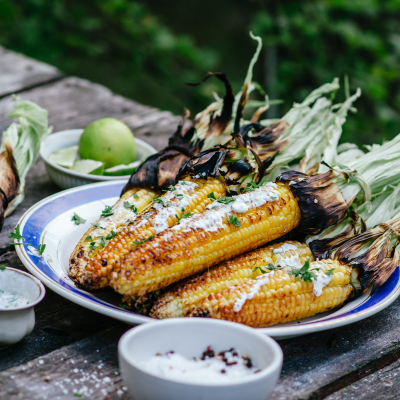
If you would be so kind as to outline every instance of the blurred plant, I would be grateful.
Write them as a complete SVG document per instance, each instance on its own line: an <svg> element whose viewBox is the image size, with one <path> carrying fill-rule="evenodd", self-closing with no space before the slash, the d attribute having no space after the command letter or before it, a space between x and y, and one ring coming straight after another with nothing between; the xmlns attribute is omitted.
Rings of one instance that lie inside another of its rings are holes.
<svg viewBox="0 0 400 400"><path fill-rule="evenodd" d="M337 76L344 77L348 76L352 92L359 86L362 90L362 95L357 104L358 114L349 119L344 128L343 141L354 141L359 144L377 142L394 137L400 130L400 23L400 1L358 0L304 0L300 2L295 0L267 1L257 1L262 11L255 15L252 25L254 33L260 35L268 46L264 57L265 63L267 91L285 100L285 107L290 108L291 102L299 100L313 88Z"/></svg>
<svg viewBox="0 0 400 400"><path fill-rule="evenodd" d="M194 89L184 89L184 82L197 80L208 70L212 69L215 63L215 53L198 48L189 36L174 35L168 27L158 21L143 4L128 0L0 0L0 44L56 66L68 74L73 74L103 83L119 93L165 109L171 109L180 113L184 104L193 105L192 97L209 97L207 86Z"/></svg>

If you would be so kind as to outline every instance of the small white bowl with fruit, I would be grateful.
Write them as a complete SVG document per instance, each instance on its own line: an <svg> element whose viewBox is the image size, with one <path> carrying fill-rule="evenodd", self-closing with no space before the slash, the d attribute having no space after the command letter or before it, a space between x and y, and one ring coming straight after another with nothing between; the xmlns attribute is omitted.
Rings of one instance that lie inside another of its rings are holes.
<svg viewBox="0 0 400 400"><path fill-rule="evenodd" d="M112 118L105 118L93 122L84 129L74 129L62 131L49 135L41 144L40 154L44 161L49 178L60 187L64 189L96 182L124 179L128 179L138 166L148 157L157 152L152 146L142 140L135 138L129 127L120 121Z"/></svg>

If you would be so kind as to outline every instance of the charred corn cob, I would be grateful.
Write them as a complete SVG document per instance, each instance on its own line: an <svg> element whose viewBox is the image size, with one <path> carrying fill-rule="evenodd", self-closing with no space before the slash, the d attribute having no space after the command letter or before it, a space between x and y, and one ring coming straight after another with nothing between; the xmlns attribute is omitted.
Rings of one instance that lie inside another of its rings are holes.
<svg viewBox="0 0 400 400"><path fill-rule="evenodd" d="M86 267L90 259L105 246L109 243L109 240L113 237L128 223L136 219L138 215L133 211L140 212L149 204L151 200L157 197L157 192L144 189L131 189L122 196L111 209L102 216L85 234L78 243L70 257L69 264L69 276L80 286L85 288L90 287L91 275L93 274L87 272Z"/></svg>
<svg viewBox="0 0 400 400"><path fill-rule="evenodd" d="M87 274L91 276L91 284L92 288L105 286L109 280L108 276L113 270L115 262L133 249L138 247L159 233L176 224L181 219L187 218L193 214L201 212L211 201L225 195L225 186L221 181L215 178L210 178L206 180L202 179L191 180L191 179L180 181L174 186L170 186L169 190L162 196L153 200L152 205L119 232L117 236L113 238L103 250L98 252L89 261L86 266Z"/></svg>
<svg viewBox="0 0 400 400"><path fill-rule="evenodd" d="M232 257L260 246L283 235L298 225L300 220L300 210L295 199L288 186L284 184L268 183L250 192L229 198L221 198L209 205L205 212L180 221L180 224L165 231L116 262L115 268L111 275L110 285L121 294L133 296L139 295L162 288Z"/></svg>
<svg viewBox="0 0 400 400"><path fill-rule="evenodd" d="M216 318L232 321L255 327L261 327L300 319L324 312L343 304L349 297L353 289L350 281L352 268L335 260L322 260L312 262L307 272L309 275L293 274L294 270L281 269L275 270L243 283L232 288L226 289L219 293L209 295L191 314L191 316ZM314 274L314 278L310 274Z"/></svg>
<svg viewBox="0 0 400 400"><path fill-rule="evenodd" d="M218 293L225 289L255 278L265 272L270 264L276 266L297 266L301 267L307 260L313 260L313 256L311 251L307 245L296 241L285 241L287 242L274 244L245 254L223 263L197 276L189 278L185 281L179 283L159 297L152 308L150 315L155 318L161 318L182 317L186 316L196 308L200 301L207 297L212 293Z"/></svg>

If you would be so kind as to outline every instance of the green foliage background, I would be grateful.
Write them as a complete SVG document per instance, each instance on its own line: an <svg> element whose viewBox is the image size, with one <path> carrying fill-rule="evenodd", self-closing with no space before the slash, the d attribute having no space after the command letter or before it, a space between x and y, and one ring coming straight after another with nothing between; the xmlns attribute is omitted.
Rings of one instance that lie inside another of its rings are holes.
<svg viewBox="0 0 400 400"><path fill-rule="evenodd" d="M182 1L164 2L157 0L137 1L123 0L0 0L0 44L7 47L56 66L67 74L80 76L105 85L118 93L143 103L180 113L185 105L195 114L211 101L213 91L222 92L217 81L196 88L184 86L185 82L200 81L207 71L225 71L238 91L240 87L256 44L248 37L249 30L263 37L265 46L255 71L255 79L264 86L271 98L283 98L284 104L271 109L270 116L279 116L289 109L293 101L300 101L311 90L337 76L343 79L347 74L351 91L360 86L364 94L356 104L359 113L349 116L342 139L360 144L378 142L391 138L400 132L400 0L394 0L258 0ZM337 98L345 98L343 90Z"/></svg>

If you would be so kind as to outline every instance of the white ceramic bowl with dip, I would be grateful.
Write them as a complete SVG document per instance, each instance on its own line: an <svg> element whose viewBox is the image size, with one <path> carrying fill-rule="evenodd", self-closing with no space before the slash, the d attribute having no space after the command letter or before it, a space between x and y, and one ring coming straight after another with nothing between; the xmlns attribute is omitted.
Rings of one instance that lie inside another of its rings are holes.
<svg viewBox="0 0 400 400"><path fill-rule="evenodd" d="M79 144L80 137L83 132L83 129L73 129L58 132L50 135L41 143L40 155L44 160L47 172L51 180L57 184L61 189L68 189L74 187L97 182L106 181L119 180L124 179L128 180L130 176L110 176L94 175L72 171L54 163L47 158L54 152L61 149ZM135 137L136 149L136 159L139 160L145 159L151 155L157 153L156 149L147 143Z"/></svg>
<svg viewBox="0 0 400 400"><path fill-rule="evenodd" d="M202 400L266 400L272 392L280 375L283 359L282 351L279 345L271 338L258 332L254 329L238 324L230 322L210 319L194 318L179 318L149 323L134 328L125 333L120 340L118 348L119 352L119 363L122 376L133 400L187 400L191 399ZM249 356L256 367L262 371L244 377L228 383L190 383L179 380L158 376L144 368L142 363L159 353L165 354L171 350L186 357L199 357L209 345L217 352L234 348Z"/></svg>
<svg viewBox="0 0 400 400"><path fill-rule="evenodd" d="M31 275L22 271L8 267L4 270L0 270L0 294L1 298L0 305L0 348L7 347L21 340L33 330L35 323L35 319L34 306L40 302L45 295L45 289L42 283L37 279ZM16 294L17 300L13 302L9 302L9 293Z"/></svg>

